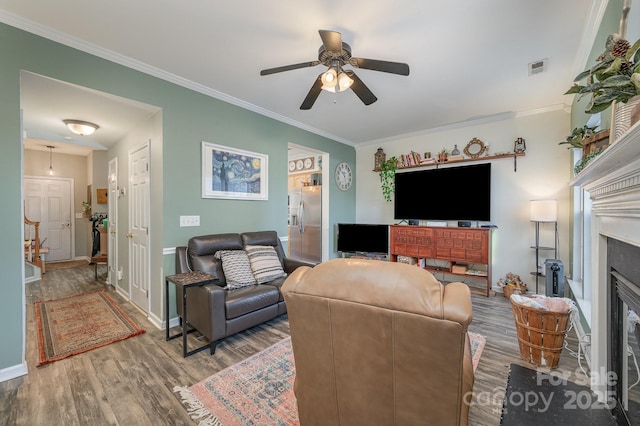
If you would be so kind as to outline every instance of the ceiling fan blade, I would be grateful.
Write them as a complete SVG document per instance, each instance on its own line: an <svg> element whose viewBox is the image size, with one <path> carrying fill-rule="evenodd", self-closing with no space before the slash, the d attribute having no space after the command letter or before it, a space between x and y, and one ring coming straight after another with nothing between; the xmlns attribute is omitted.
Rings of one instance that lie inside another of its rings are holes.
<svg viewBox="0 0 640 426"><path fill-rule="evenodd" d="M309 62L306 62L273 68L261 70L259 75L263 76L281 72L293 70L303 68L316 66L321 63L318 61L313 61Z"/></svg>
<svg viewBox="0 0 640 426"><path fill-rule="evenodd" d="M319 30L319 33L322 40L324 46L327 51L340 53L342 50L342 44L341 33L333 31L323 30Z"/></svg>
<svg viewBox="0 0 640 426"><path fill-rule="evenodd" d="M404 63L393 62L360 58L351 58L349 62L353 66L364 69L368 69L378 71L396 74L407 76L409 75L409 68L408 64Z"/></svg>
<svg viewBox="0 0 640 426"><path fill-rule="evenodd" d="M348 70L344 72L354 81L350 87L353 91L360 99L365 105L369 105L377 101L377 98L365 84L359 78L353 71Z"/></svg>
<svg viewBox="0 0 640 426"><path fill-rule="evenodd" d="M307 110L311 109L319 95L322 90L323 84L321 80L322 73L317 78L300 107L301 110Z"/></svg>

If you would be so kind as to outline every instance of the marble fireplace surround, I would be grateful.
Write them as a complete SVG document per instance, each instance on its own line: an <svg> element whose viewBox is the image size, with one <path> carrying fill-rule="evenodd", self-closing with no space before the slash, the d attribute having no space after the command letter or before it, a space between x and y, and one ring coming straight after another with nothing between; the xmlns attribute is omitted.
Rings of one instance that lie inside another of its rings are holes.
<svg viewBox="0 0 640 426"><path fill-rule="evenodd" d="M624 135L593 161L569 183L573 186L579 186L588 191L593 203L591 219L591 245L590 262L592 282L590 323L591 329L591 340L590 365L593 377L592 389L602 396L606 395L605 374L607 370L608 345L607 340L608 327L607 322L607 280L609 272L607 270L607 237L612 238L640 247L640 123L636 123Z"/></svg>

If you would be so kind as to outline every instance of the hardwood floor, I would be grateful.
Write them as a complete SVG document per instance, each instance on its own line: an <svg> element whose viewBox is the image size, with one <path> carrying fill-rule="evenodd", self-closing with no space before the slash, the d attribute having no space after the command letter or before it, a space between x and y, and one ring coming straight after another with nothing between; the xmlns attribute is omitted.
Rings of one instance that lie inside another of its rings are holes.
<svg viewBox="0 0 640 426"><path fill-rule="evenodd" d="M101 281L95 281L93 266L85 265L70 269L48 271L41 281L26 285L27 320L27 353L28 375L0 383L0 425L192 425L192 421L172 390L174 386L189 386L275 343L288 335L289 330L287 316L282 317L226 339L218 345L215 356L204 351L182 359L181 338L165 342L165 332L154 327L136 307L124 300L110 287L108 292L132 318L148 332L136 337L40 367L35 367L38 361L33 302L101 290L105 288ZM520 358L513 316L508 300L500 295L488 298L472 294L474 318L469 330L484 335L487 340L475 377L474 396L469 418L471 425L498 425L510 362L535 368ZM577 359L564 349L557 371L574 380L579 369ZM567 339L568 347L577 352L575 333L571 331ZM193 347L203 343L192 340ZM197 339L192 333L189 339Z"/></svg>

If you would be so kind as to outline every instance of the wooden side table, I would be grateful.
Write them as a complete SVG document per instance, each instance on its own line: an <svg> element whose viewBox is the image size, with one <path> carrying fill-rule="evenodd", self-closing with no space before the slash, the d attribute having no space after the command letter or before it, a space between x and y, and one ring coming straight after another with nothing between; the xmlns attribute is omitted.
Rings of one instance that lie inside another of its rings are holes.
<svg viewBox="0 0 640 426"><path fill-rule="evenodd" d="M194 328L188 329L187 320L187 289L191 287L204 285L215 281L216 280L212 275L197 271L193 272L165 276L165 298L166 326L166 340L168 341L182 336L183 350L183 358L201 351L211 346L211 343L189 351L187 345L187 334L197 330ZM181 320L182 330L179 334L170 335L169 318L169 283L176 285L176 298L180 293L182 296L182 316Z"/></svg>

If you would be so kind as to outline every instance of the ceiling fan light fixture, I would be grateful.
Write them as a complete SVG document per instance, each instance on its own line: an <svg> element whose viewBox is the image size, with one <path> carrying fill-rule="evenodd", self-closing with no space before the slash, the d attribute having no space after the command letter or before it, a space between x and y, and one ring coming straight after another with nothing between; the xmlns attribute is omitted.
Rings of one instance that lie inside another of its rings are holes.
<svg viewBox="0 0 640 426"><path fill-rule="evenodd" d="M90 122L80 120L68 119L63 120L63 121L69 130L74 133L81 136L90 135L94 133L99 127L98 125Z"/></svg>
<svg viewBox="0 0 640 426"><path fill-rule="evenodd" d="M345 72L341 70L340 74L338 76L338 80L337 84L338 90L336 91L340 92L346 90L350 88L354 81L353 79L348 76Z"/></svg>
<svg viewBox="0 0 640 426"><path fill-rule="evenodd" d="M336 86L325 86L323 85L321 89L332 93L336 93Z"/></svg>
<svg viewBox="0 0 640 426"><path fill-rule="evenodd" d="M329 87L333 88L337 83L338 79L337 78L337 73L335 69L333 68L329 68L326 72L322 74L321 80L323 84L323 88L325 87Z"/></svg>

